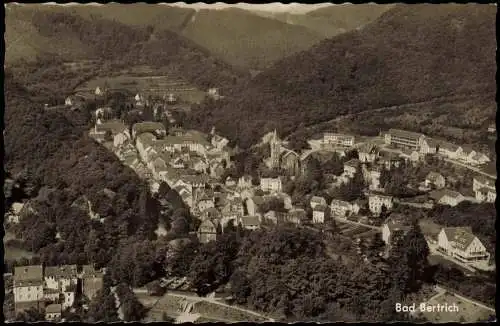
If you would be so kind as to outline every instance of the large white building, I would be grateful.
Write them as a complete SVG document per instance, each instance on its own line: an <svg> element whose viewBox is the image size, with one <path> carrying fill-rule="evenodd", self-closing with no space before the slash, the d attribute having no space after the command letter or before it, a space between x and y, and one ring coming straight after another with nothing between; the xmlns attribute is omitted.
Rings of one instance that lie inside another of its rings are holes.
<svg viewBox="0 0 500 326"><path fill-rule="evenodd" d="M393 197L391 196L381 194L377 193L370 193L368 196L368 200L369 210L374 214L380 214L382 211L382 207L384 207L388 210L392 209L393 205Z"/></svg>
<svg viewBox="0 0 500 326"><path fill-rule="evenodd" d="M14 271L13 290L15 306L16 312L24 310L30 307L39 308L39 305L44 298L43 283L43 267L39 264L34 266L27 266L15 267Z"/></svg>
<svg viewBox="0 0 500 326"><path fill-rule="evenodd" d="M260 187L262 191L274 193L275 192L281 192L282 190L282 183L281 178L277 177L279 178L261 178L260 181Z"/></svg>
<svg viewBox="0 0 500 326"><path fill-rule="evenodd" d="M348 135L336 133L324 133L322 143L324 145L330 145L339 146L350 147L354 146L355 141L355 137L351 135Z"/></svg>
<svg viewBox="0 0 500 326"><path fill-rule="evenodd" d="M438 246L439 250L465 263L480 261L489 260L490 256L482 242L473 234L470 227L448 227L441 230L438 236Z"/></svg>
<svg viewBox="0 0 500 326"><path fill-rule="evenodd" d="M475 194L476 199L481 202L487 202L494 203L496 199L496 194L495 181L491 179L482 176L478 176L473 178L473 190Z"/></svg>
<svg viewBox="0 0 500 326"><path fill-rule="evenodd" d="M406 148L415 150L419 150L425 138L425 135L418 133L403 130L395 129L390 129L385 135L385 144L400 148Z"/></svg>

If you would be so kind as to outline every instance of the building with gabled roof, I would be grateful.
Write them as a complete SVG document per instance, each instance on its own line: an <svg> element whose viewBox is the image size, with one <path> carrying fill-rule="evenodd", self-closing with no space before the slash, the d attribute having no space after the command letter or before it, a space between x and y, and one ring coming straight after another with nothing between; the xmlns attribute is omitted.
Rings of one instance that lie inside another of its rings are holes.
<svg viewBox="0 0 500 326"><path fill-rule="evenodd" d="M472 233L472 229L469 227L445 227L440 232L438 236L438 247L440 251L462 262L467 263L485 260L489 260L490 256L482 242Z"/></svg>
<svg viewBox="0 0 500 326"><path fill-rule="evenodd" d="M459 192L448 189L441 189L439 190L433 191L430 193L430 197L437 203L443 205L456 206L460 203L465 200L464 196L460 193Z"/></svg>
<svg viewBox="0 0 500 326"><path fill-rule="evenodd" d="M364 144L358 148L358 155L360 162L365 163L374 163L377 158L379 154L380 150L375 144L367 143Z"/></svg>
<svg viewBox="0 0 500 326"><path fill-rule="evenodd" d="M201 243L207 243L211 241L215 241L217 237L217 223L214 221L208 219L203 221L202 222L199 227L197 232L198 238Z"/></svg>
<svg viewBox="0 0 500 326"><path fill-rule="evenodd" d="M65 292L67 288L72 286L76 286L77 282L77 265L63 265L61 266L51 266L45 267L44 271L44 275L45 287L58 290Z"/></svg>
<svg viewBox="0 0 500 326"><path fill-rule="evenodd" d="M378 192L370 192L368 195L368 202L369 210L374 214L378 214L382 213L382 210L384 206L387 210L391 210L393 206L393 197L388 195L383 194Z"/></svg>
<svg viewBox="0 0 500 326"><path fill-rule="evenodd" d="M327 213L327 207L326 205L318 204L320 205L316 205L313 209L313 213L312 218L313 223L317 224L318 223L322 224L326 222L325 221Z"/></svg>
<svg viewBox="0 0 500 326"><path fill-rule="evenodd" d="M325 198L318 196L313 196L310 201L310 206L313 210L316 206L321 205L326 206L327 204Z"/></svg>
<svg viewBox="0 0 500 326"><path fill-rule="evenodd" d="M60 304L49 304L45 309L45 320L50 321L56 321L61 319L62 309L62 305Z"/></svg>
<svg viewBox="0 0 500 326"><path fill-rule="evenodd" d="M13 283L13 292L16 312L24 310L32 307L38 309L41 307L41 303L44 298L43 285L43 267L40 265L32 265L30 266L19 266L14 268Z"/></svg>
<svg viewBox="0 0 500 326"><path fill-rule="evenodd" d="M156 122L147 121L145 122L141 122L135 123L132 127L132 136L134 139L139 135L143 133L148 133L159 136L159 137L163 137L166 135L166 131L165 127L162 123Z"/></svg>
<svg viewBox="0 0 500 326"><path fill-rule="evenodd" d="M410 226L405 219L400 216L395 216L393 215L386 220L382 227L382 239L387 245L391 245L393 243L396 236L404 236L410 230Z"/></svg>
<svg viewBox="0 0 500 326"><path fill-rule="evenodd" d="M437 189L441 189L445 187L446 183L446 181L444 177L439 173L432 171L426 176L425 180L425 184L428 188L431 185L435 186Z"/></svg>
<svg viewBox="0 0 500 326"><path fill-rule="evenodd" d="M243 228L249 230L256 230L259 228L260 228L261 221L259 216L244 216L240 217L240 222Z"/></svg>

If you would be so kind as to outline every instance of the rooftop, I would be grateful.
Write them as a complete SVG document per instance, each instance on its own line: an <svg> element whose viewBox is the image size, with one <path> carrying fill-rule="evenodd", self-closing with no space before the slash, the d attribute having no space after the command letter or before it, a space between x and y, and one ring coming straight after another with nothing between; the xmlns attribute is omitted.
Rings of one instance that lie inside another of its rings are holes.
<svg viewBox="0 0 500 326"><path fill-rule="evenodd" d="M257 216L244 216L241 218L241 222L243 226L257 226L260 224L259 217Z"/></svg>
<svg viewBox="0 0 500 326"><path fill-rule="evenodd" d="M45 307L45 313L61 313L62 309L62 308L61 304L51 304Z"/></svg>
<svg viewBox="0 0 500 326"><path fill-rule="evenodd" d="M349 202L336 199L333 199L330 205L333 206L340 206L345 208L349 208L351 204Z"/></svg>
<svg viewBox="0 0 500 326"><path fill-rule="evenodd" d="M132 128L132 130L136 133L153 132L157 130L159 130L166 131L165 127L162 123L156 122L146 121L148 122L143 122L135 123Z"/></svg>
<svg viewBox="0 0 500 326"><path fill-rule="evenodd" d="M42 265L32 265L30 266L23 266L15 267L14 272L14 280L17 281L21 281L42 280L43 278L43 270Z"/></svg>
<svg viewBox="0 0 500 326"><path fill-rule="evenodd" d="M45 277L53 277L57 278L68 277L76 277L77 273L77 265L65 265L61 266L55 266L45 267Z"/></svg>
<svg viewBox="0 0 500 326"><path fill-rule="evenodd" d="M425 135L422 135L424 134L398 129L390 129L388 133L392 136L400 137L417 139Z"/></svg>
<svg viewBox="0 0 500 326"><path fill-rule="evenodd" d="M109 131L113 134L117 134L125 131L128 129L126 125L120 120L110 120L96 125L97 130L102 131Z"/></svg>
<svg viewBox="0 0 500 326"><path fill-rule="evenodd" d="M472 229L469 227L448 227L443 229L448 240L455 242L451 245L461 250L465 250L471 244L475 237L472 233Z"/></svg>
<svg viewBox="0 0 500 326"><path fill-rule="evenodd" d="M462 196L462 194L456 191L455 191L448 189L440 189L442 190L431 191L429 194L431 198L435 200L439 200L445 196L453 198L458 198Z"/></svg>

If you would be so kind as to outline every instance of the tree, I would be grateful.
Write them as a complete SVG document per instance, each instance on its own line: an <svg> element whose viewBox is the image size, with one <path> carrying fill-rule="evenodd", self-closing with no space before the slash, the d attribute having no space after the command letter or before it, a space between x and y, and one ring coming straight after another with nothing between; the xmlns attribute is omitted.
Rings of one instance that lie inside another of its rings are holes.
<svg viewBox="0 0 500 326"><path fill-rule="evenodd" d="M34 308L30 308L22 312L19 312L16 317L16 321L19 321L28 323L41 321L45 320L45 318L44 314L39 311L38 309Z"/></svg>
<svg viewBox="0 0 500 326"><path fill-rule="evenodd" d="M119 320L117 311L115 303L115 298L108 287L103 287L103 290L98 291L97 295L91 303L89 307L88 317L90 323L103 322L115 322Z"/></svg>
<svg viewBox="0 0 500 326"><path fill-rule="evenodd" d="M419 290L422 284L426 279L426 270L429 264L428 263L429 248L426 240L422 232L417 220L413 220L410 229L404 238L404 245L406 248L407 261L411 272L409 282L409 291L414 292Z"/></svg>

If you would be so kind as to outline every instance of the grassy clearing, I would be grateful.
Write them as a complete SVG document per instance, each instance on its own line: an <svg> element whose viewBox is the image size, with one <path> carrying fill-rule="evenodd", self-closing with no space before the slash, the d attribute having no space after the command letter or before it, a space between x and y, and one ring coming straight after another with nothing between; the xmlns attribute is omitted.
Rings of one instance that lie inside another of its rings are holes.
<svg viewBox="0 0 500 326"><path fill-rule="evenodd" d="M207 302L199 302L194 305L193 313L199 313L204 317L209 319L220 320L229 320L237 322L258 322L265 321L264 319L254 315L246 313L242 311L223 306L222 306Z"/></svg>
<svg viewBox="0 0 500 326"><path fill-rule="evenodd" d="M446 304L450 305L454 303L459 307L459 312L424 312L421 314L431 322L469 322L486 321L493 312L461 299L451 294L446 293L428 302L428 304L433 305L442 304L440 305Z"/></svg>

